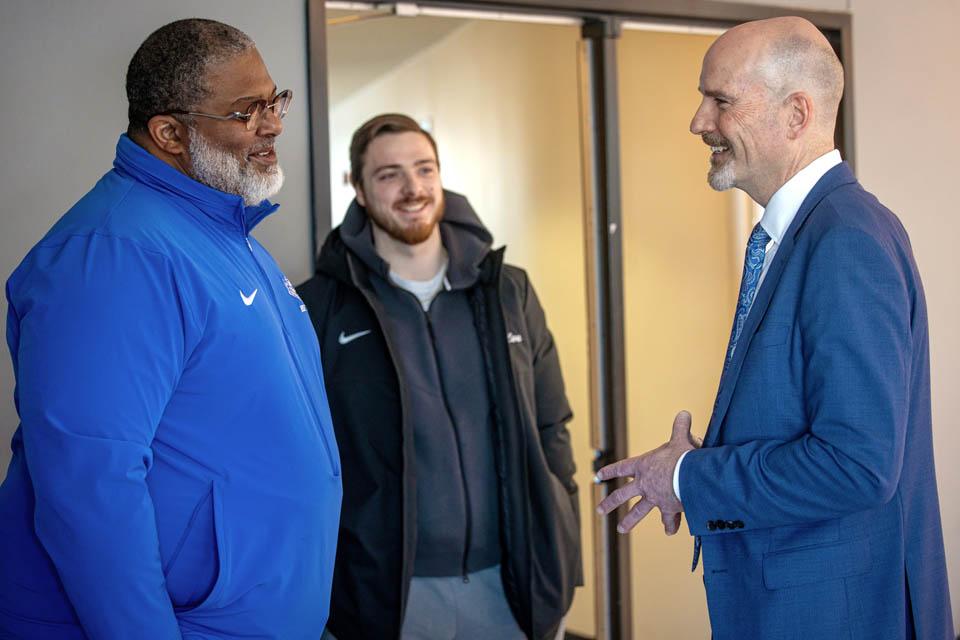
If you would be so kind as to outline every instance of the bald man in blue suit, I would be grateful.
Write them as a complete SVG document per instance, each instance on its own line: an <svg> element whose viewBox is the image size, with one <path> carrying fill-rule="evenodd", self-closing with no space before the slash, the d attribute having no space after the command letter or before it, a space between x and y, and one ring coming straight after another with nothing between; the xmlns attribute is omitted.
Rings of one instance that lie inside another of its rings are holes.
<svg viewBox="0 0 960 640"><path fill-rule="evenodd" d="M715 189L741 188L766 209L748 242L741 288L715 406L702 447L690 434L690 414L679 413L670 442L654 451L604 467L597 479L634 478L601 502L599 512L607 513L636 496L641 498L619 525L626 532L655 507L659 507L667 534L676 533L683 510L695 541L694 569L701 553L713 638L953 639L953 633L932 446L927 314L922 285L906 231L893 213L862 188L832 142L843 82L843 68L827 41L811 23L796 17L742 24L718 38L705 56L699 86L703 98L690 126L711 148L709 183Z"/></svg>

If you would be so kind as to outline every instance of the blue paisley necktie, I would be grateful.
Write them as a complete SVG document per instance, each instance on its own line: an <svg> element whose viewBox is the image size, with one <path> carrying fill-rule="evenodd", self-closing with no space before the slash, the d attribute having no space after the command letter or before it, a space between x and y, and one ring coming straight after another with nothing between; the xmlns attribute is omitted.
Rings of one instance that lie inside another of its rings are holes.
<svg viewBox="0 0 960 640"><path fill-rule="evenodd" d="M730 340L724 367L728 366L731 361L748 315L756 295L764 261L766 250L770 237L759 223L754 228L749 239L746 250L742 278Z"/></svg>

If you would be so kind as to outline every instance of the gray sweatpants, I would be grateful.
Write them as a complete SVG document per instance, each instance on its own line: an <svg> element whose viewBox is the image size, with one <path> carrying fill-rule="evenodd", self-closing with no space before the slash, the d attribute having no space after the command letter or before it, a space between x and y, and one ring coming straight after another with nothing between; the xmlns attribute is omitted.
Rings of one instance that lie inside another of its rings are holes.
<svg viewBox="0 0 960 640"><path fill-rule="evenodd" d="M504 594L499 565L467 575L470 581L465 583L461 576L441 577L414 577L411 582L406 612L401 632L401 640L526 640L526 636L515 621ZM337 640L328 631L323 635L323 640ZM562 624L557 636L558 640L564 637L564 629Z"/></svg>

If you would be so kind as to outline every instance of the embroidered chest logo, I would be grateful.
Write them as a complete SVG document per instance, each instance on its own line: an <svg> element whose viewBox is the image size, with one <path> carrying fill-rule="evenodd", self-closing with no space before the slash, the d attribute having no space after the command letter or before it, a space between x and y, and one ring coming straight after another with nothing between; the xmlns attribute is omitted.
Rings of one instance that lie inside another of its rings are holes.
<svg viewBox="0 0 960 640"><path fill-rule="evenodd" d="M342 330L338 338L339 345L346 345L355 340L365 336L371 333L371 330L365 330L347 335Z"/></svg>
<svg viewBox="0 0 960 640"><path fill-rule="evenodd" d="M297 299L300 303L300 311L305 312L307 311L306 307L302 300L289 280L285 275L283 281L286 289L289 295Z"/></svg>
<svg viewBox="0 0 960 640"><path fill-rule="evenodd" d="M248 296L244 294L242 290L239 291L241 298L243 302L246 306L252 306L254 299L257 295L258 289L254 289L252 293Z"/></svg>

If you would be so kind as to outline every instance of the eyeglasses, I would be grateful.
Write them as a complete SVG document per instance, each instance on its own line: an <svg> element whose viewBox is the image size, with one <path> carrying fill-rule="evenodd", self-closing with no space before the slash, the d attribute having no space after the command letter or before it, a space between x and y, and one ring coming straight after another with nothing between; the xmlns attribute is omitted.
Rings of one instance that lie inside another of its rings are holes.
<svg viewBox="0 0 960 640"><path fill-rule="evenodd" d="M262 99L252 102L244 111L235 111L225 115L220 115L179 110L165 112L169 114L179 114L205 117L220 120L236 120L244 122L248 132L256 129L265 113L269 110L277 117L281 119L286 115L292 100L292 90L288 89L278 93L270 103Z"/></svg>

